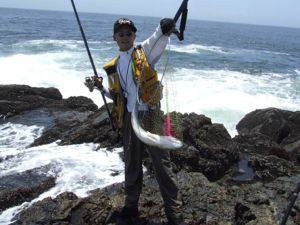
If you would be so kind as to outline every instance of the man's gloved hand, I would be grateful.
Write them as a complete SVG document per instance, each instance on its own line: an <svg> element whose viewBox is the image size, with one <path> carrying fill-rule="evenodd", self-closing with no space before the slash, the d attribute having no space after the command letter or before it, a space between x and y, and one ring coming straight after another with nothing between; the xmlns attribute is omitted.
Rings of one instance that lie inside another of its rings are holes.
<svg viewBox="0 0 300 225"><path fill-rule="evenodd" d="M103 78L101 77L95 77L94 75L94 86L96 87L100 90L104 89L103 88Z"/></svg>
<svg viewBox="0 0 300 225"><path fill-rule="evenodd" d="M163 18L162 20L161 18L160 25L161 29L163 34L169 36L175 31L176 24L174 20L170 18Z"/></svg>
<svg viewBox="0 0 300 225"><path fill-rule="evenodd" d="M100 90L104 89L102 84L103 79L102 77L98 77L94 76L92 77L87 77L86 76L85 81L84 83L87 88L88 86L89 91L91 92L93 91L95 87Z"/></svg>

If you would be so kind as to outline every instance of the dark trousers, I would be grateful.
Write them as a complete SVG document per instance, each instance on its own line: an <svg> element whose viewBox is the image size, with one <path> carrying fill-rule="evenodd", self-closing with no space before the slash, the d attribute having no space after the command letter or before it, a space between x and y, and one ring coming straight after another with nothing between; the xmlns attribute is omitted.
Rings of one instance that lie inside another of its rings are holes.
<svg viewBox="0 0 300 225"><path fill-rule="evenodd" d="M125 171L125 207L137 207L142 188L143 178L142 164L143 152L145 148L145 144L138 139L133 130L131 124L131 113L127 112L125 113L123 139L124 149ZM160 191L164 202L165 210L167 217L172 217L178 215L181 203L178 199L178 195L179 191L177 187L175 182L175 178L171 168L169 151L160 149L153 147L148 146L147 148L152 161L153 166L157 181L159 185Z"/></svg>

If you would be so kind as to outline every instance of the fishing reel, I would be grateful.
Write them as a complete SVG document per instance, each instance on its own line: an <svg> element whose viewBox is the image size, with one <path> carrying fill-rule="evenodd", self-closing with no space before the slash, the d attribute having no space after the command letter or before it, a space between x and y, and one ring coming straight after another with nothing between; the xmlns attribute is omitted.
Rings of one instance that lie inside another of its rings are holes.
<svg viewBox="0 0 300 225"><path fill-rule="evenodd" d="M85 83L84 81L85 86L89 89L90 92L94 92L93 91L95 87L95 78L93 77L85 77Z"/></svg>
<svg viewBox="0 0 300 225"><path fill-rule="evenodd" d="M103 78L101 77L93 76L91 77L85 77L85 81L84 83L87 88L88 88L90 92L94 92L92 91L96 88L100 90L100 92L103 88L103 84L102 86Z"/></svg>

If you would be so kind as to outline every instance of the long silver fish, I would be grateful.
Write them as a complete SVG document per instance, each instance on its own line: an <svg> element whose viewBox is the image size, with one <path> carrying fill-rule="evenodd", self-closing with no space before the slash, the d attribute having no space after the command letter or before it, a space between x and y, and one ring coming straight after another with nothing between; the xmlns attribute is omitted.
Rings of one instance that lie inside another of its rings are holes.
<svg viewBox="0 0 300 225"><path fill-rule="evenodd" d="M157 147L163 149L169 149L169 150L181 148L184 144L179 140L171 136L163 136L151 133L143 129L139 124L138 119L138 115L137 104L135 104L132 114L131 119L132 126L135 133L139 139L143 142L148 145Z"/></svg>

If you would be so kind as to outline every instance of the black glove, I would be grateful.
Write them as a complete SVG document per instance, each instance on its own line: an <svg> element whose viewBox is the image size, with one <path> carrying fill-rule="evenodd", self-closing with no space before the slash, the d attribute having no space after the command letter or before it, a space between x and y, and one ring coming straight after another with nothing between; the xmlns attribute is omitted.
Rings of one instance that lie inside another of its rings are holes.
<svg viewBox="0 0 300 225"><path fill-rule="evenodd" d="M160 22L160 24L162 32L164 35L172 31L172 29L174 29L176 25L175 21L173 19L169 18L163 18Z"/></svg>
<svg viewBox="0 0 300 225"><path fill-rule="evenodd" d="M101 77L95 77L94 75L94 79L95 87L96 87L100 90L104 89L103 88L103 83L102 85L103 81L103 78Z"/></svg>

